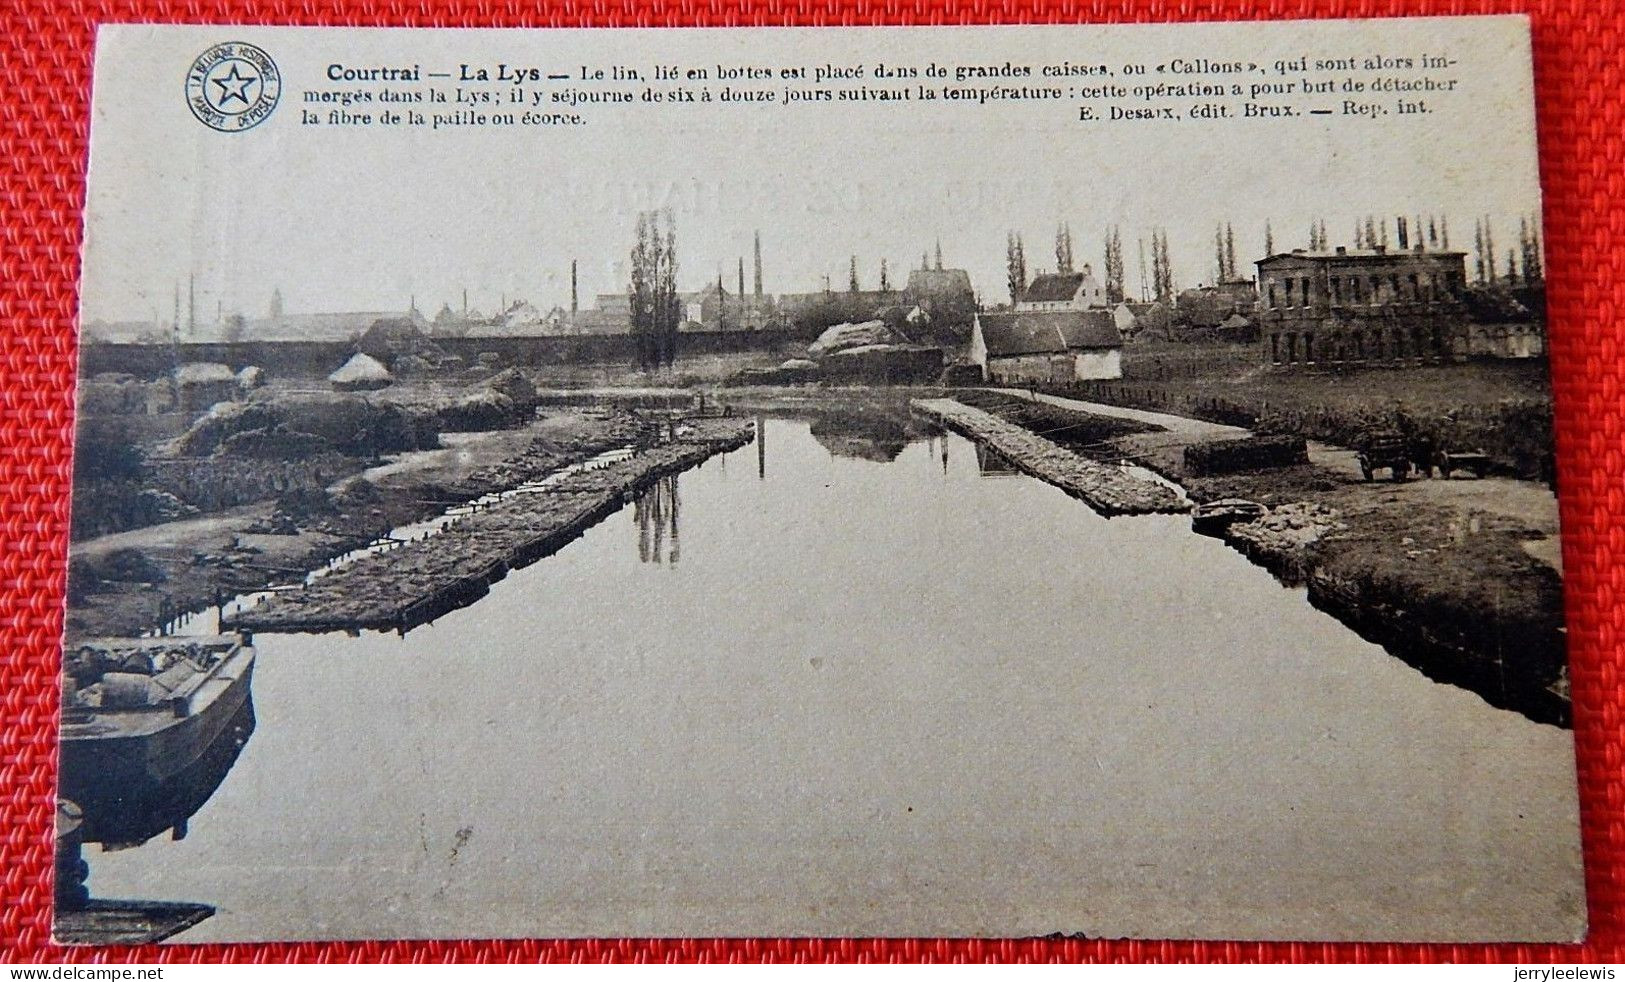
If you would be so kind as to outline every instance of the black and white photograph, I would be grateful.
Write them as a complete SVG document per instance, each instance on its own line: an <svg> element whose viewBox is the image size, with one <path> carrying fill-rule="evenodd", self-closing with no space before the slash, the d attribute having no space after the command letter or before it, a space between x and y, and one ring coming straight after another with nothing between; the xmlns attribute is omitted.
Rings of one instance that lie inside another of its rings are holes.
<svg viewBox="0 0 1625 982"><path fill-rule="evenodd" d="M1341 941L1578 941L1587 930L1565 635L1540 191L1527 19L1509 16L1269 23L901 28L467 30L115 25L98 31L86 201L56 832L55 938L77 944L529 937L1036 937Z"/></svg>

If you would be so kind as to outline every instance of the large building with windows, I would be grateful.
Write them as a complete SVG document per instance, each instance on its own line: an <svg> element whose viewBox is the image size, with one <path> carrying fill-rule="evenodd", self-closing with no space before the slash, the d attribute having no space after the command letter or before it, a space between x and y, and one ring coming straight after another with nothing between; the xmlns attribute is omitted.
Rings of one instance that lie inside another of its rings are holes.
<svg viewBox="0 0 1625 982"><path fill-rule="evenodd" d="M1265 357L1275 365L1352 362L1430 362L1464 360L1470 352L1465 304L1465 252L1416 249L1390 251L1380 246L1372 249L1292 252L1272 255L1258 261L1258 316Z"/></svg>

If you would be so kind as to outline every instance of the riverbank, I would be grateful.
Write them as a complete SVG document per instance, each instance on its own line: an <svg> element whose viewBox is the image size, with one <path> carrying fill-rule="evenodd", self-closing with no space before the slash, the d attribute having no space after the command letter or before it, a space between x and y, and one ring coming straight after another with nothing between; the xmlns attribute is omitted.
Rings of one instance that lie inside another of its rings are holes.
<svg viewBox="0 0 1625 982"><path fill-rule="evenodd" d="M435 516L448 507L499 491L645 438L646 423L630 413L575 409L549 411L521 429L445 435L439 449L403 453L331 487L321 501L303 501L294 509L270 501L74 543L70 551L70 588L64 629L68 643L87 637L135 636L157 630L184 613L207 608L220 600L301 579L305 574L395 528Z"/></svg>
<svg viewBox="0 0 1625 982"><path fill-rule="evenodd" d="M911 402L912 409L925 417L994 449L1019 469L1082 500L1104 516L1182 512L1189 507L1173 489L1154 481L1136 477L1114 466L1085 458L1026 428L952 399L924 399Z"/></svg>
<svg viewBox="0 0 1625 982"><path fill-rule="evenodd" d="M530 492L502 500L458 520L431 536L358 558L297 589L272 593L252 608L227 616L224 628L260 632L304 632L390 630L404 632L478 599L510 571L554 553L664 476L692 468L712 456L750 443L754 430L752 423L736 419L688 419L676 428L673 439L604 466L571 473Z"/></svg>
<svg viewBox="0 0 1625 982"><path fill-rule="evenodd" d="M1418 480L1406 485L1369 485L1349 480L1325 467L1309 464L1282 470L1192 479L1170 467L1170 476L1184 483L1193 500L1203 502L1229 497L1248 498L1270 506L1271 513L1258 521L1233 525L1222 534L1225 541L1285 582L1305 585L1310 602L1437 680L1468 687L1494 705L1520 712L1538 721L1568 726L1571 716L1561 577L1555 568L1530 552L1529 543L1555 541L1556 504L1547 520L1519 518L1424 493L1430 483L1446 487L1462 482Z"/></svg>
<svg viewBox="0 0 1625 982"><path fill-rule="evenodd" d="M1032 477L988 472L974 445L952 432L914 440L890 463L829 452L802 418L767 415L761 441L666 480L547 559L510 573L479 602L406 634L257 634L256 699L263 725L184 839L91 857L100 895L202 897L221 911L185 939L278 938L318 920L329 934L376 937L443 935L442 905L356 903L356 896L447 898L481 936L579 934L597 918L637 915L639 896L693 896L703 924L637 919L622 930L678 934L738 926L767 935L852 898L874 914L857 926L827 918L798 929L894 934L944 926L1017 935L1067 930L1106 936L1150 911L1187 924L1193 897L1233 935L1268 929L1272 936L1474 936L1559 929L1582 911L1570 735L1491 708L1467 690L1433 684L1175 516L1105 519ZM627 877L611 896L578 890L582 876L607 868ZM961 885L922 913L920 879ZM288 869L341 869L345 876L289 878ZM681 557L671 563L674 505Z"/></svg>
<svg viewBox="0 0 1625 982"><path fill-rule="evenodd" d="M1272 509L1262 520L1229 526L1220 538L1288 584L1306 586L1310 602L1434 679L1471 689L1492 704L1549 724L1570 724L1556 498L1540 484L1503 478L1364 482L1339 447L1313 447L1309 464L1217 476L1195 476L1186 470L1183 449L1196 442L1237 435L1217 424L1049 396L1038 397L1073 409L1167 423L1167 432L1128 435L1112 442L1123 455L1176 482L1197 504L1230 497L1254 500Z"/></svg>

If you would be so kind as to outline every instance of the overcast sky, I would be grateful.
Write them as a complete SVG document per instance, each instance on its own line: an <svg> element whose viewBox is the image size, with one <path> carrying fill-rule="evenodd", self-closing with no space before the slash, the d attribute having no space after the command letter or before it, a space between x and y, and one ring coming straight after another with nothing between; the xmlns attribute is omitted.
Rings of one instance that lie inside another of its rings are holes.
<svg viewBox="0 0 1625 982"><path fill-rule="evenodd" d="M1139 288L1138 242L1156 225L1169 229L1176 278L1183 287L1212 279L1214 222L1232 221L1244 276L1262 252L1264 220L1272 221L1277 249L1305 246L1310 220L1324 216L1332 244L1348 243L1360 215L1448 214L1453 247L1471 249L1474 215L1492 214L1501 258L1516 243L1518 216L1539 212L1526 37L1521 19L1428 20L1251 26L732 32L323 32L306 29L105 29L99 47L83 312L88 320L168 319L176 286L195 274L200 319L216 309L263 315L276 288L289 312L404 309L412 298L431 315L444 301L492 311L503 297L568 305L570 259L579 259L582 296L622 290L638 210L670 206L676 222L682 287L694 290L721 273L731 290L742 255L749 285L752 232L760 230L768 292L814 291L827 274L839 290L855 253L864 287L875 287L883 256L898 283L940 239L946 264L967 268L985 301L1005 300L1005 232L1023 232L1031 271L1052 267L1055 225L1070 222L1077 261L1100 265L1103 227L1121 224L1131 293ZM1454 54L1461 90L1430 115L1370 121L1334 116L1240 122L1077 122L1077 98L1044 104L710 107L588 107L587 127L457 131L300 127L300 91L323 86L327 65L421 64L430 69L503 62L574 72L581 63L749 64L1046 63L1240 57L1267 65L1282 57L1432 51ZM220 135L200 125L186 108L180 79L196 53L224 39L253 41L273 54L286 78L281 106L261 127Z"/></svg>

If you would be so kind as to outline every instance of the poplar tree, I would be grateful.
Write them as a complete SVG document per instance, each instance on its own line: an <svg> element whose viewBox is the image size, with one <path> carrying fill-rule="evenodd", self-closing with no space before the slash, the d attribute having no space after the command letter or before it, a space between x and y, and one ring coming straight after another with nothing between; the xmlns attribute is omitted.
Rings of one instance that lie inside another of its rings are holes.
<svg viewBox="0 0 1625 982"><path fill-rule="evenodd" d="M1164 228L1161 236L1160 261L1163 268L1163 276L1166 295L1164 299L1171 301L1175 292L1175 285L1172 272L1167 233Z"/></svg>
<svg viewBox="0 0 1625 982"><path fill-rule="evenodd" d="M1108 228L1105 240L1105 292L1109 303L1119 303L1125 299L1124 280L1124 266L1119 228L1115 225Z"/></svg>
<svg viewBox="0 0 1625 982"><path fill-rule="evenodd" d="M1165 300L1167 292L1161 259L1161 234L1159 230L1153 228L1151 241L1152 281L1152 292L1155 299L1159 301Z"/></svg>
<svg viewBox="0 0 1625 982"><path fill-rule="evenodd" d="M1526 279L1533 283L1544 283L1544 268L1538 218L1532 218L1530 224L1529 246L1530 250Z"/></svg>
<svg viewBox="0 0 1625 982"><path fill-rule="evenodd" d="M657 360L653 338L654 312L653 245L650 212L640 212L637 219L635 243L630 255L631 267L629 293L631 322L630 327L639 367L647 371L656 366Z"/></svg>
<svg viewBox="0 0 1625 982"><path fill-rule="evenodd" d="M1165 303L1171 301L1174 289L1166 230L1156 228L1153 232L1153 266L1154 288L1156 299Z"/></svg>
<svg viewBox="0 0 1625 982"><path fill-rule="evenodd" d="M1475 283L1482 284L1486 282L1486 278L1484 258L1484 237L1482 220L1475 218L1474 258L1475 274Z"/></svg>
<svg viewBox="0 0 1625 982"><path fill-rule="evenodd" d="M1019 302L1026 288L1027 274L1021 240L1018 234L1013 231L1007 234L1007 284L1012 305Z"/></svg>
<svg viewBox="0 0 1625 982"><path fill-rule="evenodd" d="M668 368L674 363L677 353L681 309L676 286L677 265L674 222L672 214L667 208L659 215L664 219L665 229L663 247L660 251L659 276L657 280L657 295L659 315L657 334L661 342L660 349L661 363Z"/></svg>
<svg viewBox="0 0 1625 982"><path fill-rule="evenodd" d="M629 292L631 311L631 331L640 366L646 370L670 365L675 361L681 310L676 291L676 256L674 223L669 210L639 212L635 243L631 255L631 280Z"/></svg>

